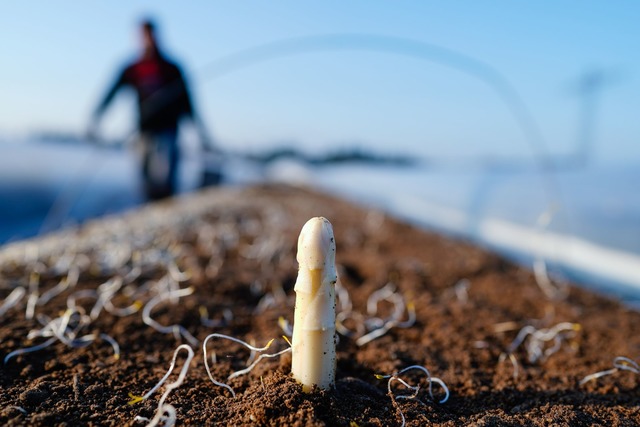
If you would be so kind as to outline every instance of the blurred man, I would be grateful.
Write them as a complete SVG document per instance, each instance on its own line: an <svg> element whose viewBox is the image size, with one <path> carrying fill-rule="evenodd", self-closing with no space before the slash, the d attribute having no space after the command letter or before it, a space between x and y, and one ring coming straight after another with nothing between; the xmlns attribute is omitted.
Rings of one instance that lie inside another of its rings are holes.
<svg viewBox="0 0 640 427"><path fill-rule="evenodd" d="M176 192L180 154L178 139L178 126L181 118L188 117L198 125L201 138L206 139L205 133L200 122L196 119L189 91L181 69L164 55L159 47L154 22L145 19L140 26L142 47L142 53L138 60L127 66L121 71L116 80L96 109L90 128L90 135L94 136L101 117L119 90L126 87L133 88L137 95L139 140L141 151L141 171L147 198L152 200L171 196Z"/></svg>

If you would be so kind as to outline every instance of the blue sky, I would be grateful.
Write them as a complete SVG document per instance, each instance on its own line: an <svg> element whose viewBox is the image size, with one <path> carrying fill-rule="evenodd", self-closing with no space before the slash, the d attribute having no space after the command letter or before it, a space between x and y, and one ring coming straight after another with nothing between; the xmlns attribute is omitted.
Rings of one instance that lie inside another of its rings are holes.
<svg viewBox="0 0 640 427"><path fill-rule="evenodd" d="M18 135L41 129L81 132L86 128L90 113L120 66L137 55L137 23L143 14L156 17L165 50L182 63L192 85L196 102L215 139L224 148L257 149L294 141L311 151L346 146L372 147L378 151L411 151L419 155L453 159L468 156L530 156L531 150L518 122L495 88L465 70L431 57L435 48L484 64L519 94L552 154L566 154L575 149L582 101L576 88L582 75L599 69L605 80L597 99L593 154L601 161L640 161L640 56L637 49L640 38L640 3L633 1L606 2L598 1L393 1L230 1L14 2L3 4L0 15L0 88L0 135ZM211 68L235 53L278 41L299 39L300 53L253 62L222 76L211 75ZM124 95L115 103L102 124L105 136L125 136L132 126L131 99ZM304 50L310 38L341 40L350 48L356 36L372 43L369 50L348 49Z"/></svg>

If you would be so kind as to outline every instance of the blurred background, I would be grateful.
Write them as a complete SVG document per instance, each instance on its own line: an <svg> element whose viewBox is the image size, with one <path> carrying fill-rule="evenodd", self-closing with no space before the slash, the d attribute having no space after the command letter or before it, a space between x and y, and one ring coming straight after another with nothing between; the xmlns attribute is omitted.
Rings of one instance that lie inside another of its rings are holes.
<svg viewBox="0 0 640 427"><path fill-rule="evenodd" d="M0 245L144 204L132 143L136 136L135 93L122 90L104 116L96 141L86 139L93 112L120 69L139 55L139 22L147 16L155 19L159 41L167 55L180 63L190 86L194 105L217 150L223 186L272 181L308 184L366 204L426 227L475 241L530 266L543 260L554 278L570 280L635 301L640 289L640 98L640 59L637 48L640 3L621 1L615 7L599 1L476 2L370 1L275 2L193 1L186 4L156 0L125 3L17 2L3 5L0 15L0 94ZM179 177L180 193L198 189L211 163L204 163L199 132L189 123L180 128L179 140L184 152Z"/></svg>

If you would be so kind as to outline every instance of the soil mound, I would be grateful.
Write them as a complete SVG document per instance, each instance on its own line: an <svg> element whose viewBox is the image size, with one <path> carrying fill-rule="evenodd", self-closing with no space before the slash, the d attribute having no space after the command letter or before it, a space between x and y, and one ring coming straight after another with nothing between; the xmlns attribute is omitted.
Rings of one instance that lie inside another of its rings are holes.
<svg viewBox="0 0 640 427"><path fill-rule="evenodd" d="M546 297L531 272L478 247L418 229L379 212L310 190L278 186L213 190L142 208L132 213L87 224L79 229L6 246L0 252L0 355L7 360L0 368L0 425L143 426L153 418L163 397L165 424L173 415L179 425L342 426L513 425L640 425L638 376L624 368L580 385L586 375L612 368L615 356L637 357L640 341L640 315L616 302L569 285L554 298ZM214 385L207 373L202 343L209 334L226 334L260 348L275 339L265 353L272 354L289 347L284 338L293 319L296 242L301 226L313 216L324 216L332 222L337 244L337 260L340 282L337 381L335 389L305 394L290 376L290 353L263 359L247 374L227 379L259 356L237 343L217 336L208 340L206 360L213 378L229 387ZM422 366L445 384L451 394L444 403L445 391L434 379L431 395L425 372L414 369L390 379L382 378L414 365ZM168 371L175 351L180 344L189 344L195 354L188 366L185 347L176 355L175 369L162 386L148 395ZM188 370L182 384L163 396L183 368ZM401 383L420 387L415 398L402 398L413 392Z"/></svg>

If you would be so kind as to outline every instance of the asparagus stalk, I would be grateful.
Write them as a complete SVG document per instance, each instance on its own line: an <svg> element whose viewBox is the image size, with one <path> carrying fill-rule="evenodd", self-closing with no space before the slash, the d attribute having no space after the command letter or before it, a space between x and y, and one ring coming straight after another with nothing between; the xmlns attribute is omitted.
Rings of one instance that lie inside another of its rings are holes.
<svg viewBox="0 0 640 427"><path fill-rule="evenodd" d="M314 385L326 389L334 385L336 364L335 341L335 321L336 315L335 286L337 279L335 264L335 243L331 223L323 217L317 217L309 220L303 227L299 236L297 258L299 269L297 280L294 287L296 298L292 344L292 373L294 378L303 385L303 390L308 393Z"/></svg>

